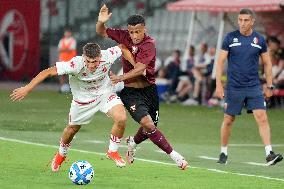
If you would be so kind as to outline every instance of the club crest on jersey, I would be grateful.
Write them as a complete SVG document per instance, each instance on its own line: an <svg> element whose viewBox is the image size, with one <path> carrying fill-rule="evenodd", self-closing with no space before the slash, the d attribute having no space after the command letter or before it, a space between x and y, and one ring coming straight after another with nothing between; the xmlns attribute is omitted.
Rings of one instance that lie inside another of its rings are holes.
<svg viewBox="0 0 284 189"><path fill-rule="evenodd" d="M259 41L257 37L254 37L253 42L254 44L258 44L258 40Z"/></svg>
<svg viewBox="0 0 284 189"><path fill-rule="evenodd" d="M238 43L238 38L233 38L233 43Z"/></svg>
<svg viewBox="0 0 284 189"><path fill-rule="evenodd" d="M130 105L130 110L133 112L137 111L136 110L136 104L135 104L131 106Z"/></svg>
<svg viewBox="0 0 284 189"><path fill-rule="evenodd" d="M70 67L73 68L75 68L75 65L73 61L70 62Z"/></svg>
<svg viewBox="0 0 284 189"><path fill-rule="evenodd" d="M138 50L138 47L134 46L132 46L132 54L136 54Z"/></svg>
<svg viewBox="0 0 284 189"><path fill-rule="evenodd" d="M107 69L105 65L102 70L104 73L107 72Z"/></svg>

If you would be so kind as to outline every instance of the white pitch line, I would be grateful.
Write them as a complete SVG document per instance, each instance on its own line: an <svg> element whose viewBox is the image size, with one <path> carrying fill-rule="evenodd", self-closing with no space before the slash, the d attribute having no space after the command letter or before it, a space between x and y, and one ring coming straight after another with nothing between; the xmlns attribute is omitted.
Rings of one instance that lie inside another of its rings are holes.
<svg viewBox="0 0 284 189"><path fill-rule="evenodd" d="M229 144L230 147L264 147L264 145L262 144ZM273 147L284 147L284 144L272 144Z"/></svg>
<svg viewBox="0 0 284 189"><path fill-rule="evenodd" d="M105 142L106 141L94 140L85 140L84 142L92 143L99 144L104 144Z"/></svg>
<svg viewBox="0 0 284 189"><path fill-rule="evenodd" d="M90 143L101 144L105 144L106 142L105 141L95 140L84 140L84 142ZM121 148L126 148L129 146L121 144L118 146ZM140 147L137 147L137 149L140 149Z"/></svg>
<svg viewBox="0 0 284 189"><path fill-rule="evenodd" d="M202 159L214 160L214 161L218 160L218 158L205 156L197 156Z"/></svg>
<svg viewBox="0 0 284 189"><path fill-rule="evenodd" d="M190 166L190 168L194 168L221 173L227 174L231 174L241 176L246 176L260 178L272 180L275 180L284 182L284 179L269 177L268 176L256 175L240 173L229 172L215 169L204 168L200 167L194 167ZM1 140L20 143L24 144L28 144L32 145L46 147L57 148L59 147L54 145L50 145L39 143L37 143L26 141L14 139L2 137L0 137L0 141ZM160 164L174 166L176 166L176 164L163 162L154 160L151 160L139 158L134 158L137 160L139 160L145 162ZM104 156L105 156L105 153L93 152L84 150L74 149L70 149L71 151L75 151L84 153L93 154Z"/></svg>
<svg viewBox="0 0 284 189"><path fill-rule="evenodd" d="M267 164L254 162L243 162L243 163L251 165L262 166L267 166Z"/></svg>
<svg viewBox="0 0 284 189"><path fill-rule="evenodd" d="M225 174L229 173L229 172L221 170L215 169L207 169L207 170L220 173L227 173Z"/></svg>
<svg viewBox="0 0 284 189"><path fill-rule="evenodd" d="M251 162L242 162L242 163L251 165L262 166L267 166L267 165L263 163ZM215 161L219 159L218 158L205 156L197 156L202 159L213 160Z"/></svg>

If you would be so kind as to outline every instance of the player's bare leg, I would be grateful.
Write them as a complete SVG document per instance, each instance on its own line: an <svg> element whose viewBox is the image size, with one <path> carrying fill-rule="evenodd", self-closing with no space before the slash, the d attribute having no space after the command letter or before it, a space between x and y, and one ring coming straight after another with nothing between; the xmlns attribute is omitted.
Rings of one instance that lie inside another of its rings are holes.
<svg viewBox="0 0 284 189"><path fill-rule="evenodd" d="M270 132L270 127L268 121L267 115L265 110L254 110L253 113L255 119L258 125L259 129L259 133L265 146L270 145L271 145Z"/></svg>
<svg viewBox="0 0 284 189"><path fill-rule="evenodd" d="M115 106L106 114L113 118L114 122L114 124L111 131L110 141L109 148L107 152L107 157L111 159L115 162L118 167L124 167L126 163L125 162L121 157L118 152L118 149L122 139L126 125L126 112L123 106L124 105L117 105Z"/></svg>
<svg viewBox="0 0 284 189"><path fill-rule="evenodd" d="M65 159L72 140L75 134L80 130L81 126L77 125L68 125L64 130L61 139L59 149L52 161L51 166L52 171L55 172L59 171L60 167L62 163Z"/></svg>
<svg viewBox="0 0 284 189"><path fill-rule="evenodd" d="M216 162L222 164L226 164L227 162L228 153L227 152L227 148L230 136L231 135L232 125L235 119L235 116L227 115L229 114L224 114L224 119L221 128L221 153L218 161Z"/></svg>
<svg viewBox="0 0 284 189"><path fill-rule="evenodd" d="M267 165L274 165L278 162L280 162L283 158L281 154L275 154L272 150L271 141L270 136L271 138L270 129L270 128L266 112L266 110L258 109L260 110L253 110L253 114L255 119L257 123L259 128L259 132L263 142L265 146L265 150L266 156Z"/></svg>

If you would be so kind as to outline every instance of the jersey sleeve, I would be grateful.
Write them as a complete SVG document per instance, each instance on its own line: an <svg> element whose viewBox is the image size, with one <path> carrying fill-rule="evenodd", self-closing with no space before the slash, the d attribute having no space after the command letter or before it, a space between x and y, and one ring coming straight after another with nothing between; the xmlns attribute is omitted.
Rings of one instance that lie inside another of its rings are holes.
<svg viewBox="0 0 284 189"><path fill-rule="evenodd" d="M155 45L154 43L147 43L140 49L139 50L136 57L136 62L139 62L146 65L150 63L153 58L154 58L156 54L156 50Z"/></svg>
<svg viewBox="0 0 284 189"><path fill-rule="evenodd" d="M106 32L109 38L113 39L114 40L118 43L123 43L125 38L127 37L128 32L127 30L117 29L112 28L108 28L107 27Z"/></svg>
<svg viewBox="0 0 284 189"><path fill-rule="evenodd" d="M113 46L115 47L108 48L107 50L103 50L102 53L106 60L111 63L114 63L115 60L121 57L122 53L121 49L117 46Z"/></svg>
<svg viewBox="0 0 284 189"><path fill-rule="evenodd" d="M79 57L75 57L73 58L69 61L65 62L64 61L60 62L56 62L56 67L58 75L71 74L78 74L84 66L84 64L81 58Z"/></svg>
<svg viewBox="0 0 284 189"><path fill-rule="evenodd" d="M267 45L265 40L262 36L261 41L261 47L262 47L260 51L260 54L267 52Z"/></svg>
<svg viewBox="0 0 284 189"><path fill-rule="evenodd" d="M229 51L229 39L230 39L229 35L226 35L223 41L221 49L225 51Z"/></svg>

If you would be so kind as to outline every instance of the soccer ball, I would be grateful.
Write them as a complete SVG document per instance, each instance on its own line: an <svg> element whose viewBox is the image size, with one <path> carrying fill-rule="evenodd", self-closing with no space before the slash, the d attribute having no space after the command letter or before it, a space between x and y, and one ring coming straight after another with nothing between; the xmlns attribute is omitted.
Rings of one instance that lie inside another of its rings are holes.
<svg viewBox="0 0 284 189"><path fill-rule="evenodd" d="M93 179L94 175L94 171L91 164L88 162L83 160L79 160L79 161L74 162L71 166L69 170L69 177L74 184L81 185L85 185L89 183Z"/></svg>

